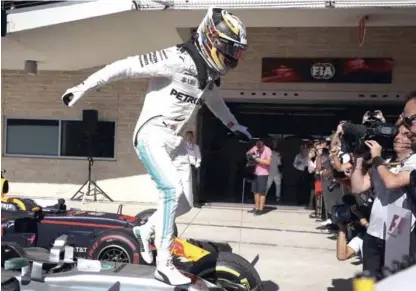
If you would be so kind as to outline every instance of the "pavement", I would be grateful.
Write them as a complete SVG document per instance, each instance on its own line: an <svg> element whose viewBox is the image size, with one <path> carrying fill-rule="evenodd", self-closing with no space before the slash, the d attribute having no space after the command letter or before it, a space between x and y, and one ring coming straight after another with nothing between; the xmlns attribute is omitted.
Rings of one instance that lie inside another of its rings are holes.
<svg viewBox="0 0 416 291"><path fill-rule="evenodd" d="M234 252L242 256L251 262L259 254L259 260L255 266L265 284L265 291L302 291L306 290L321 291L352 291L350 278L363 267L357 259L341 262L336 260L336 238L321 230L316 229L320 224L314 219L309 218L310 211L298 208L284 208L271 211L261 216L257 216L247 213L247 208L237 208L209 206L201 208L195 208L185 215L178 218L177 223L180 237L208 240L219 242L228 242ZM90 202L83 204L79 202L67 201L68 206L87 210L116 212L118 207L119 203ZM147 204L134 204L130 203L123 206L123 213L132 215L149 208L155 208L155 205Z"/></svg>

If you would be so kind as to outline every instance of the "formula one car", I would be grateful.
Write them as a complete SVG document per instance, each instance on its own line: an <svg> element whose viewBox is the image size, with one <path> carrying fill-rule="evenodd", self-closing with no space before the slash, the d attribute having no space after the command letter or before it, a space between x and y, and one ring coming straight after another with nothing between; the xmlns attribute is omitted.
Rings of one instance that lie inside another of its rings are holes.
<svg viewBox="0 0 416 291"><path fill-rule="evenodd" d="M73 256L74 248L68 244L68 236L62 235L54 241L53 246L50 251L39 248L21 248L18 244L2 241L2 254L1 258L2 274L2 290L11 291L21 291L25 290L38 291L117 291L140 290L234 290L262 290L262 285L257 273L251 264L239 256L237 262L231 253L224 253L226 256L211 254L206 257L215 257L218 267L226 268L231 265L235 272L240 271L242 275L255 276L256 284L247 288L246 283L248 278L238 279L237 277L217 276L213 277L206 274L212 274L211 265L206 265L198 270L181 271L192 280L190 284L179 286L170 286L153 278L154 267L133 264L112 262L103 262L96 260L78 259Z"/></svg>
<svg viewBox="0 0 416 291"><path fill-rule="evenodd" d="M64 199L58 199L56 204L42 207L34 200L26 198L8 197L3 197L1 205L2 211L2 236L9 241L17 242L24 247L34 246L49 248L55 238L62 234L68 234L72 239L77 257L104 260L110 260L131 263L146 263L140 261L136 248L137 246L136 240L131 232L132 226L145 224L148 219L156 210L150 209L141 212L135 216L123 215L121 204L116 214L112 213L89 211L83 211L76 209L67 209ZM191 240L187 241L176 238L172 250L175 255L184 258L188 261L196 261L210 252L226 251L232 251L228 245L224 244ZM173 233L177 238L178 230L175 224Z"/></svg>
<svg viewBox="0 0 416 291"><path fill-rule="evenodd" d="M2 199L2 241L12 242L21 247L34 247L48 249L52 247L56 238L62 235L67 235L74 252L76 258L146 265L140 258L139 245L132 232L132 226L145 224L155 209L146 210L134 216L122 215L122 204L117 213L110 213L87 211L82 211L74 209L66 210L65 202L62 198L56 205L41 207L31 199L11 197ZM175 264L180 268L186 270L191 270L197 274L203 271L210 271L201 275L216 279L223 278L236 280L245 286L245 290L249 290L261 283L257 271L241 257L232 253L228 245L190 240L186 241L175 237L172 249ZM227 265L222 265L220 259L226 257ZM224 250L228 252L219 252Z"/></svg>

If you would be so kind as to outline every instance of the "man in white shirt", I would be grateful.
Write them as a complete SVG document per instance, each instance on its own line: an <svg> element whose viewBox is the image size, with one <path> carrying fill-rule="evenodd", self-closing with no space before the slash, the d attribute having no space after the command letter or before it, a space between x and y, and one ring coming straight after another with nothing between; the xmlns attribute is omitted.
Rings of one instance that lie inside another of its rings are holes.
<svg viewBox="0 0 416 291"><path fill-rule="evenodd" d="M351 176L351 185L353 193L360 193L368 190L373 186L374 199L367 231L363 239L363 248L365 255L363 259L363 269L369 271L373 274L379 273L384 264L384 259L388 206L393 205L409 209L409 205L407 197L407 189L405 186L409 184L408 178L410 171L416 169L416 156L411 149L410 134L409 130L400 125L399 132L394 140L394 149L397 157L394 164L385 162L381 157L382 147L375 141L365 141L366 145L370 148L372 159L372 165L371 172L363 173L363 167L364 163L362 157L357 157L354 169ZM411 223L414 225L414 216ZM407 180L402 178L407 176Z"/></svg>
<svg viewBox="0 0 416 291"><path fill-rule="evenodd" d="M282 177L281 173L280 168L282 164L280 152L278 150L278 141L273 139L272 144L272 153L271 162L268 179L267 182L267 186L266 193L268 192L270 188L273 183L275 184L276 194L276 201L278 202L280 201L281 191L281 183Z"/></svg>
<svg viewBox="0 0 416 291"><path fill-rule="evenodd" d="M306 146L307 145L301 145L300 148L300 152L296 155L294 160L293 165L296 169L302 172L306 171L305 170L308 166L308 160L309 162L308 155L309 151L308 150Z"/></svg>
<svg viewBox="0 0 416 291"><path fill-rule="evenodd" d="M307 206L309 204L311 187L312 187L311 180L311 175L308 171L309 161L309 149L307 145L300 145L300 151L295 157L293 164L294 168L297 170L296 177L296 204L303 205Z"/></svg>
<svg viewBox="0 0 416 291"><path fill-rule="evenodd" d="M199 194L199 190L198 171L200 167L202 159L201 160L201 155L199 146L195 143L194 142L194 135L192 131L187 131L185 136L186 140L186 147L191 167L192 175L192 185L194 197L194 207L200 207Z"/></svg>

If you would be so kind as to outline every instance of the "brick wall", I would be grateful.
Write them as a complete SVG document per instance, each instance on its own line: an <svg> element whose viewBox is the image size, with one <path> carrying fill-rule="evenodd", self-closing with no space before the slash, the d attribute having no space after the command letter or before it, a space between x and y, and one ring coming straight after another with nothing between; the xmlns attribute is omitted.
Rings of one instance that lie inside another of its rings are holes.
<svg viewBox="0 0 416 291"><path fill-rule="evenodd" d="M365 45L361 48L358 44L357 28L254 28L248 30L250 46L245 58L236 71L224 78L223 87L230 89L255 89L341 91L375 91L406 91L416 88L416 33L413 27L397 27L395 28L368 28ZM100 118L116 120L116 161L96 161L93 170L93 178L97 179L101 187L115 200L150 202L155 201L157 193L137 158L132 145L132 134L143 100L143 96L147 86L146 81L136 80L120 81L109 85L83 99L77 107L68 109L61 104L60 96L66 89L82 81L90 71L70 72L41 72L36 76L30 76L18 71L2 71L2 117L15 117L54 118L82 118L82 109L97 109L100 113ZM259 82L261 71L261 60L262 56L313 57L393 57L395 61L393 84L373 85L341 84L263 84ZM11 193L45 197L54 196L70 197L87 178L87 162L82 160L2 157L2 168L8 169L7 176L11 182Z"/></svg>

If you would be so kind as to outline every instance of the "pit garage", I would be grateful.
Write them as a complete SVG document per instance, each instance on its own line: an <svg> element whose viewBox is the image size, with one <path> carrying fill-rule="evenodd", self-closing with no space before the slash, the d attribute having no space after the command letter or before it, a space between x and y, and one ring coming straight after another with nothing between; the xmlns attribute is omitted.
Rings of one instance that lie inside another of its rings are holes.
<svg viewBox="0 0 416 291"><path fill-rule="evenodd" d="M347 120L353 122L360 123L364 114L368 110L381 110L388 121L394 122L404 106L399 102L352 102L345 99L337 102L333 100L323 101L315 100L296 102L288 100L284 102L229 102L228 106L240 122L249 128L254 137L263 138L270 147L272 139L277 139L280 144L280 151L282 158L282 175L281 204L290 205L297 205L295 192L296 188L295 170L293 163L295 156L299 153L300 145L306 140L311 140L328 137L336 128L340 120ZM203 164L200 175L201 187L200 198L203 202L216 204L229 203L251 203L253 198L250 192L249 182L244 180L247 175L245 168L246 163L245 154L256 142L243 143L233 138L209 110L203 110L199 118L200 142ZM273 185L267 197L268 204L273 205L275 201ZM309 97L328 93L322 92L305 92ZM308 196L302 200L309 200Z"/></svg>
<svg viewBox="0 0 416 291"><path fill-rule="evenodd" d="M131 140L133 130L142 105L147 86L146 80L125 80L110 84L91 94L77 106L69 109L62 105L60 97L65 90L81 82L91 73L104 65L127 56L145 53L180 43L189 38L190 30L200 22L208 5L191 3L169 6L156 4L151 1L123 1L98 4L94 1L58 3L8 11L8 31L2 42L2 168L7 170L11 194L30 196L71 198L88 177L88 155L79 129L83 119L83 110L98 110L99 147L95 151L91 177L115 201L155 202L157 196L156 189L135 154ZM275 134L288 141L287 176L283 191L290 194L290 160L301 135L329 135L339 119L356 119L369 107L376 107L392 118L400 111L405 94L414 88L416 77L416 37L414 8L396 7L389 9L378 7L363 7L342 1L336 1L340 7L327 7L325 1L311 1L310 5L298 6L276 1L267 9L258 3L255 10L249 0L236 5L224 3L246 23L249 45L245 58L236 70L223 78L221 93L242 124L249 126L255 136ZM196 131L203 154L201 173L201 199L210 202L241 202L242 183L231 162L222 173L214 169L225 165L226 129L204 108L187 129ZM370 59L388 62L387 77L369 77L362 73L360 81L331 80L335 73L342 72L345 62L365 70L363 63ZM304 69L303 61L319 60L318 64ZM227 188L214 188L229 178ZM300 74L286 74L289 66ZM244 154L245 148L238 146L238 151ZM276 67L266 69L267 63ZM242 157L236 153L235 159Z"/></svg>

